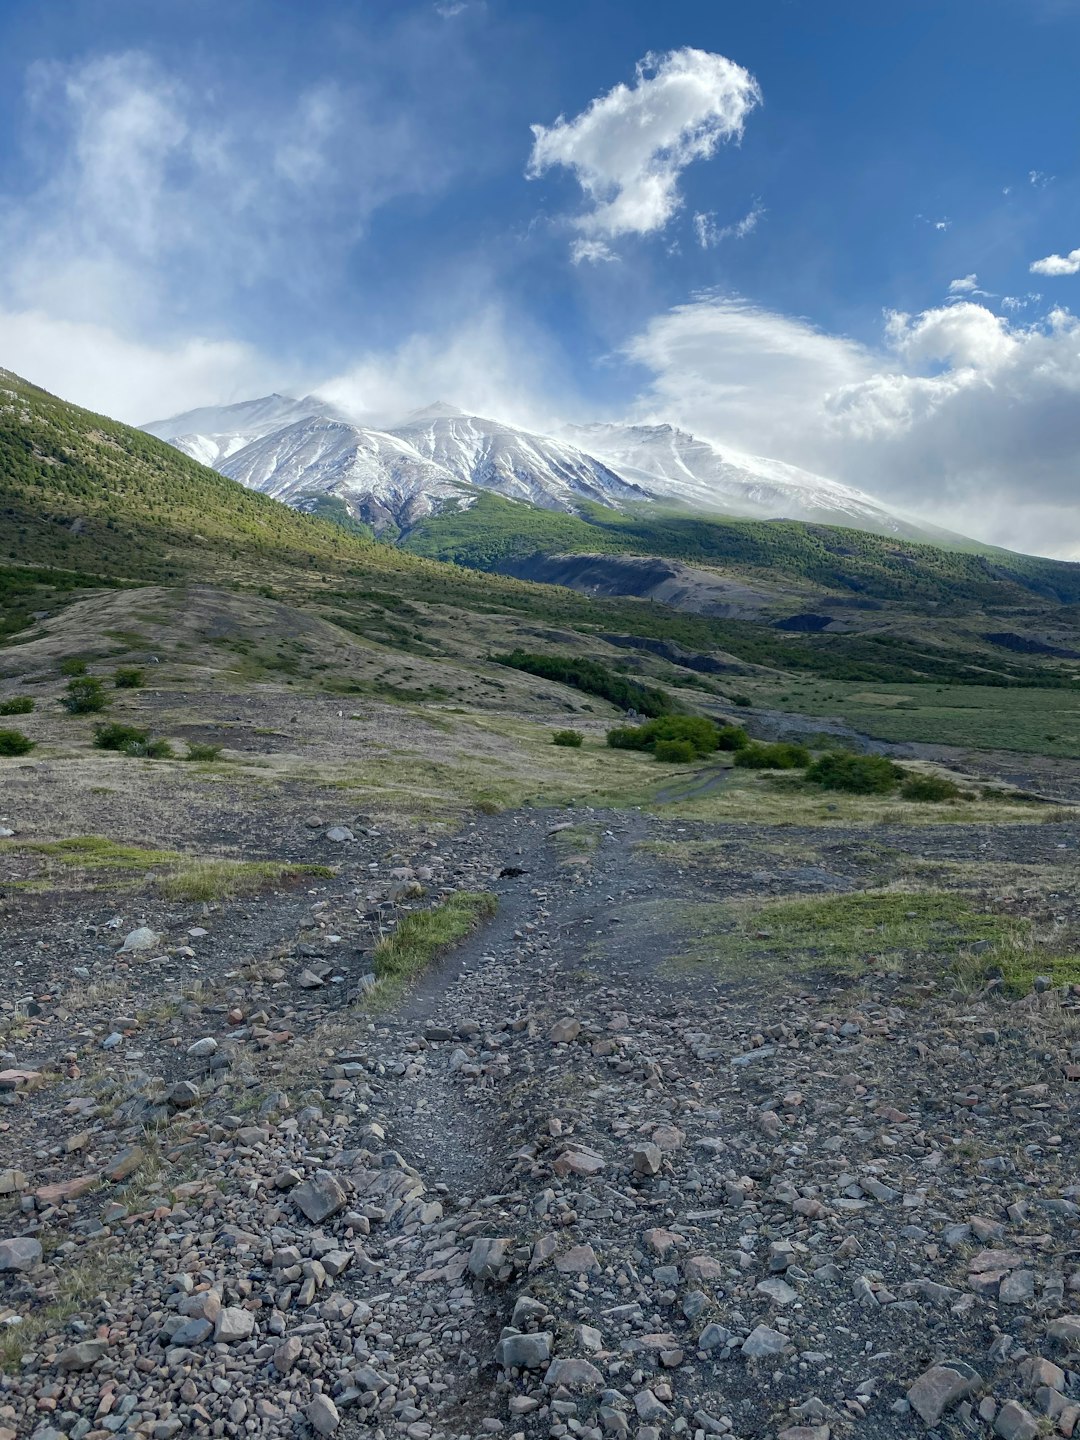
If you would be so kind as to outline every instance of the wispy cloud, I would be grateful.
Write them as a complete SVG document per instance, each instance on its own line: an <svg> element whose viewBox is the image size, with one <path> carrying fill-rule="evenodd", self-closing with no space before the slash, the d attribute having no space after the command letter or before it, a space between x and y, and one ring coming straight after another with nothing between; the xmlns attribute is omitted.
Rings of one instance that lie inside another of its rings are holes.
<svg viewBox="0 0 1080 1440"><path fill-rule="evenodd" d="M685 47L659 56L650 55L638 65L634 85L618 84L571 120L560 117L552 126L533 125L534 143L526 175L533 179L558 166L572 170L590 206L571 223L588 239L609 241L626 234L647 234L663 230L682 204L677 183L682 172L693 161L710 158L722 143L740 138L748 115L762 101L758 84L748 71L723 56Z"/></svg>
<svg viewBox="0 0 1080 1440"><path fill-rule="evenodd" d="M696 237L700 246L704 249L712 248L727 239L744 239L755 230L766 212L760 201L755 201L749 212L738 221L724 226L718 226L714 212L696 213L693 218Z"/></svg>

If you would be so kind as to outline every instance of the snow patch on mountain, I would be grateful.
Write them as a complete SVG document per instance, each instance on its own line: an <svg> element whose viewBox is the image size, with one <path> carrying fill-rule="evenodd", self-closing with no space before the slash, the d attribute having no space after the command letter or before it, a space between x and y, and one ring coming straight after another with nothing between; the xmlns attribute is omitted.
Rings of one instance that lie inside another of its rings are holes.
<svg viewBox="0 0 1080 1440"><path fill-rule="evenodd" d="M275 394L235 405L203 408L142 427L245 485L303 509L317 508L321 499L334 498L377 529L407 529L452 502L463 506L484 491L547 508L575 512L587 501L618 509L636 503L666 501L732 516L791 519L845 525L906 536L930 533L854 488L776 460L750 455L704 440L669 425L596 424L566 427L559 436L537 434L439 402L380 426L363 423L316 395L299 399Z"/></svg>

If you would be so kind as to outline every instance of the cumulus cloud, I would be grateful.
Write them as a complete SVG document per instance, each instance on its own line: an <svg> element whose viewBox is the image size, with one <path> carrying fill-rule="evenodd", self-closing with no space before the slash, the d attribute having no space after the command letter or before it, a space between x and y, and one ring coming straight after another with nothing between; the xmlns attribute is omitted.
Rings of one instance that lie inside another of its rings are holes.
<svg viewBox="0 0 1080 1440"><path fill-rule="evenodd" d="M976 273L972 273L950 282L948 289L949 295L958 295L971 293L978 289L978 282Z"/></svg>
<svg viewBox="0 0 1080 1440"><path fill-rule="evenodd" d="M641 418L669 418L719 442L784 459L852 483L941 523L996 543L1062 554L1080 553L1080 520L1076 508L1075 456L1080 450L1080 319L1058 308L1033 324L1020 325L968 300L913 315L888 314L879 345L868 347L741 301L708 295L655 319L629 346L630 356L653 371L653 382L638 406Z"/></svg>
<svg viewBox="0 0 1080 1440"><path fill-rule="evenodd" d="M572 170L590 206L572 222L584 236L595 241L662 231L683 203L677 186L681 172L694 161L711 157L722 142L740 139L748 114L762 101L758 83L748 71L721 55L685 47L659 56L650 55L638 64L634 85L618 84L571 120L560 117L552 126L533 125L534 143L526 175L533 179L558 166Z"/></svg>
<svg viewBox="0 0 1080 1440"><path fill-rule="evenodd" d="M1052 277L1069 276L1080 273L1080 248L1076 248L1064 256L1055 254L1033 262L1030 267L1030 272Z"/></svg>

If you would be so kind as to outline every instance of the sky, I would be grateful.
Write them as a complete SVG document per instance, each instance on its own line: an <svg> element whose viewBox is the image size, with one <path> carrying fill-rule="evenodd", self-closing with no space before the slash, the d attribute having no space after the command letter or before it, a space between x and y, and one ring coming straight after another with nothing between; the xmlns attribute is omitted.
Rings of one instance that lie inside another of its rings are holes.
<svg viewBox="0 0 1080 1440"><path fill-rule="evenodd" d="M271 392L324 393L362 414L396 415L438 399L535 428L605 419L671 423L736 449L775 457L859 487L905 511L998 545L1080 558L1080 0L593 0L150 0L0 0L0 364L76 402L133 423Z"/></svg>

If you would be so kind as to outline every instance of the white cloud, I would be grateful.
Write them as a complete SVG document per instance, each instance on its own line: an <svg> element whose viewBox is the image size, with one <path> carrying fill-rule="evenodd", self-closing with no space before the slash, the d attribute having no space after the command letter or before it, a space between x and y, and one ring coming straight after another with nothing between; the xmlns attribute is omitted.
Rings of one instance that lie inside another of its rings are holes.
<svg viewBox="0 0 1080 1440"><path fill-rule="evenodd" d="M602 239L578 237L571 243L571 259L575 265L584 262L594 263L613 262L617 261L618 257Z"/></svg>
<svg viewBox="0 0 1080 1440"><path fill-rule="evenodd" d="M740 139L747 116L761 100L760 88L748 71L721 55L685 48L640 61L633 86L618 84L571 120L560 117L552 126L533 125L534 143L526 175L534 179L555 166L572 170L591 206L572 223L589 239L610 239L629 234L646 234L662 230L683 203L677 187L680 174L693 161L711 157L722 142Z"/></svg>
<svg viewBox="0 0 1080 1440"><path fill-rule="evenodd" d="M711 248L727 239L743 239L754 231L766 212L759 201L755 201L749 212L737 222L721 227L717 225L715 216L712 212L698 213L694 215L694 229L699 244L703 249Z"/></svg>
<svg viewBox="0 0 1080 1440"><path fill-rule="evenodd" d="M125 339L107 327L87 322L56 319L39 311L12 312L0 309L0 356L3 366L86 408L135 424L209 404L223 404L271 391L282 386L280 374L252 348L235 342L195 337L161 346Z"/></svg>
<svg viewBox="0 0 1080 1440"><path fill-rule="evenodd" d="M953 295L967 294L978 290L978 282L976 273L972 273L965 276L951 281L948 288L948 294Z"/></svg>
<svg viewBox="0 0 1080 1440"><path fill-rule="evenodd" d="M639 404L640 418L667 419L739 449L769 454L851 483L940 523L1009 546L1065 555L1080 550L1075 458L1080 449L1080 319L1055 309L1035 324L1019 325L967 300L914 315L888 314L881 344L872 348L740 301L707 296L655 319L630 345L629 354L653 371L653 383Z"/></svg>
<svg viewBox="0 0 1080 1440"><path fill-rule="evenodd" d="M1054 254L1034 262L1030 266L1030 272L1052 277L1069 276L1080 273L1080 248L1076 248L1065 256Z"/></svg>

